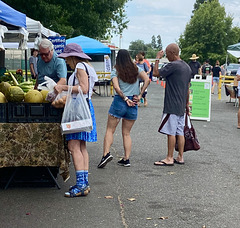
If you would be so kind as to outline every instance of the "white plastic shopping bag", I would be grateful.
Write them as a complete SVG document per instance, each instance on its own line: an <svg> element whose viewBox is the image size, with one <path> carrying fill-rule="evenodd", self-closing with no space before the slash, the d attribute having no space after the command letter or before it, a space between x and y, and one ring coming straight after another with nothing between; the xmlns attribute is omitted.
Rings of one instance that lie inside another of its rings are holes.
<svg viewBox="0 0 240 228"><path fill-rule="evenodd" d="M84 97L81 89L79 86L77 96L74 96L74 94L72 94L72 86L68 86L68 92L67 99L65 105L61 123L61 126L62 134L67 134L80 132L87 131L85 132L90 132L93 128L92 120L91 115L88 104L85 97Z"/></svg>
<svg viewBox="0 0 240 228"><path fill-rule="evenodd" d="M45 80L44 82L38 85L38 89L41 90L45 90L49 91L46 97L46 100L50 102L53 102L55 99L57 95L55 91L54 92L54 88L57 84L54 80L47 76L44 76L44 80Z"/></svg>

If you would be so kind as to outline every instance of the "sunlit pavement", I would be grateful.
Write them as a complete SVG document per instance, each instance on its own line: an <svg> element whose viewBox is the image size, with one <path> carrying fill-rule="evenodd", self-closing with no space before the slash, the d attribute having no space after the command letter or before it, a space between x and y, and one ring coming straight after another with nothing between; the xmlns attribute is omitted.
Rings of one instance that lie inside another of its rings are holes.
<svg viewBox="0 0 240 228"><path fill-rule="evenodd" d="M160 84L152 83L148 89L148 107L139 107L139 116L132 130L132 153L130 159L131 167L118 167L117 162L123 154L121 131L120 124L116 131L111 153L115 158L103 169L96 169L102 155L103 140L106 127L107 113L113 97L101 97L94 95L92 100L95 108L97 122L98 138L98 143L87 143L90 159L90 172L89 179L91 187L91 191L88 196L71 199L63 197L64 193L75 181L73 165L71 164L71 177L67 184L63 182L60 175L58 179L61 189L48 187L43 188L11 187L6 190L0 190L0 208L1 228L16 227L27 228L33 227L38 228L54 227L59 228L63 227L104 228L141 228L150 227L173 228L192 228L213 227L239 228L240 220L240 193L239 189L240 183L240 167L239 138L240 132L237 128L237 108L231 103L226 103L229 99L222 89L222 101L217 100L217 94L212 95L211 121L193 121L202 148L196 152L185 152L185 165L175 165L171 167L157 167L153 165L154 161L165 158L167 148L166 136L162 135L157 132L162 114L164 89Z"/></svg>

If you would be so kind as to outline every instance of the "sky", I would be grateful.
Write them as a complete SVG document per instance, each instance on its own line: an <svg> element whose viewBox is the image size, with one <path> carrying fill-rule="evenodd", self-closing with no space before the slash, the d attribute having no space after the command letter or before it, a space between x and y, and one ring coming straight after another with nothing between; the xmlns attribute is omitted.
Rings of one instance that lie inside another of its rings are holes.
<svg viewBox="0 0 240 228"><path fill-rule="evenodd" d="M184 31L186 25L190 20L194 6L195 0L132 0L127 3L125 8L128 20L130 21L128 24L128 29L124 30L121 40L119 35L112 37L112 43L121 48L128 49L131 41L143 40L145 44L151 43L151 39L154 34L156 38L159 34L162 40L163 48L165 48L168 44L176 42ZM240 26L240 0L219 0L220 4L224 6L226 13L234 18L233 23L234 26Z"/></svg>

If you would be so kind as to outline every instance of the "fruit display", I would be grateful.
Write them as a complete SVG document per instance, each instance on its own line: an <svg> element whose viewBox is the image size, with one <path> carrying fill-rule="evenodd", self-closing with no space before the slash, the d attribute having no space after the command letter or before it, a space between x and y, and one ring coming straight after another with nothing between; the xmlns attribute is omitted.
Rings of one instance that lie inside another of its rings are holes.
<svg viewBox="0 0 240 228"><path fill-rule="evenodd" d="M18 85L23 91L27 93L29 91L34 89L34 87L33 82L29 81L28 81L21 83Z"/></svg>
<svg viewBox="0 0 240 228"><path fill-rule="evenodd" d="M56 100L55 99L52 103L52 107L53 106L56 108L63 108L64 107L66 102L67 96L62 96L60 99Z"/></svg>
<svg viewBox="0 0 240 228"><path fill-rule="evenodd" d="M5 96L1 91L0 93L0 103L7 103L7 101Z"/></svg>
<svg viewBox="0 0 240 228"><path fill-rule="evenodd" d="M46 98L48 94L49 91L47 90L42 90L40 91L43 97L43 103L47 103L50 102L46 100Z"/></svg>
<svg viewBox="0 0 240 228"><path fill-rule="evenodd" d="M7 82L1 82L0 85L0 92L2 92L5 96L6 94L8 89L11 85Z"/></svg>
<svg viewBox="0 0 240 228"><path fill-rule="evenodd" d="M24 98L24 93L22 89L20 87L16 86L10 86L7 91L6 94L7 101L12 102L22 102Z"/></svg>
<svg viewBox="0 0 240 228"><path fill-rule="evenodd" d="M43 101L43 97L42 93L37 90L31 90L27 92L24 97L24 101L27 103L42 103Z"/></svg>

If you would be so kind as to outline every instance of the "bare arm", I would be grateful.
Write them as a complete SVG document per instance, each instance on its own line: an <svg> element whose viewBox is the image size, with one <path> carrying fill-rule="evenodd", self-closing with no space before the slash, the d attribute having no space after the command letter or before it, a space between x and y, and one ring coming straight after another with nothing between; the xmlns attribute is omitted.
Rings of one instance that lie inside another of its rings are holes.
<svg viewBox="0 0 240 228"><path fill-rule="evenodd" d="M237 81L240 81L240 75L236 75L237 79Z"/></svg>
<svg viewBox="0 0 240 228"><path fill-rule="evenodd" d="M186 103L186 114L190 115L189 108L189 100L190 88L189 90L190 86L190 82L188 86L188 91Z"/></svg>
<svg viewBox="0 0 240 228"><path fill-rule="evenodd" d="M162 50L158 52L156 56L155 64L153 70L153 76L157 77L161 77L160 76L158 68L159 60L160 59L164 56L164 51Z"/></svg>
<svg viewBox="0 0 240 228"><path fill-rule="evenodd" d="M129 97L126 97L120 88L119 84L118 79L119 78L115 77L112 79L113 87L114 89L119 96L126 102L128 106L135 106L135 103L131 100L127 98Z"/></svg>
<svg viewBox="0 0 240 228"><path fill-rule="evenodd" d="M57 85L66 85L66 78L60 78L60 79L57 83Z"/></svg>
<svg viewBox="0 0 240 228"><path fill-rule="evenodd" d="M78 93L78 88L80 85L81 91L82 89L83 94L87 94L88 92L88 76L85 71L81 69L77 69L77 72L76 77L78 78L79 84L79 85L77 85L73 86L72 91L72 93ZM68 85L66 85L66 80L64 77L65 81L65 85L63 79L62 82L60 82L61 78L55 87L53 88L58 92L56 93L61 93L63 91L67 91L68 89Z"/></svg>
<svg viewBox="0 0 240 228"><path fill-rule="evenodd" d="M139 97L140 95L139 100L141 98L144 92L148 86L150 82L148 75L147 76L146 72L142 71L139 75L139 76L144 82L144 84L140 92Z"/></svg>

